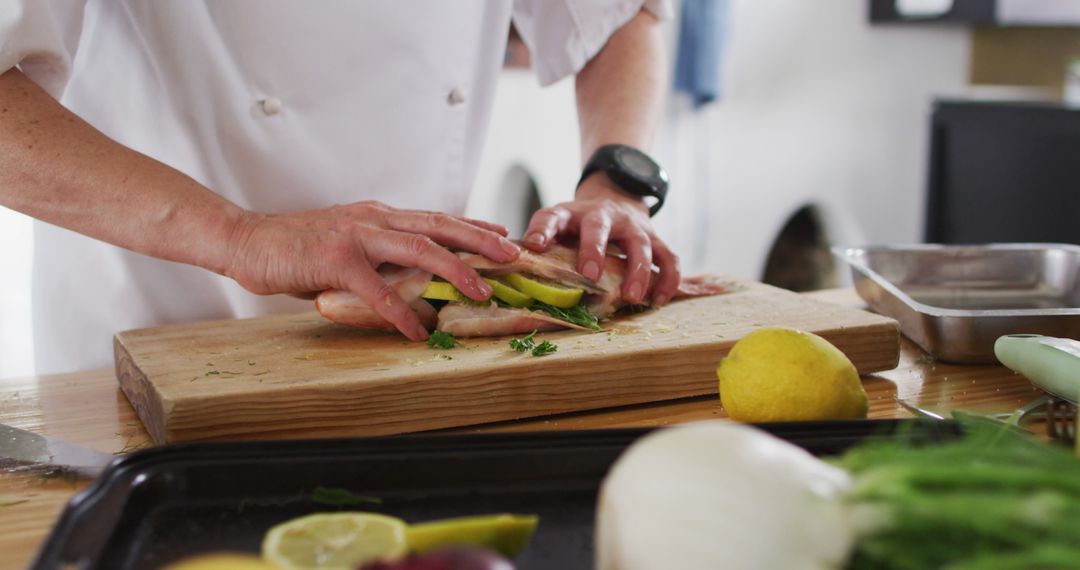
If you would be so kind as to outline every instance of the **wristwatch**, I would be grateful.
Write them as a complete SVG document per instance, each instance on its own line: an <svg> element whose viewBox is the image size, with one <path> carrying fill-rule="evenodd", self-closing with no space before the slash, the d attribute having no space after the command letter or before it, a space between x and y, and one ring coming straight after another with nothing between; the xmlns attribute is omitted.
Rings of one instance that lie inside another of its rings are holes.
<svg viewBox="0 0 1080 570"><path fill-rule="evenodd" d="M599 147L587 163L579 180L578 187L592 174L602 170L619 189L634 196L653 198L657 201L649 207L650 216L655 215L663 204L666 196L669 182L667 173L649 156L636 148L624 145L612 144Z"/></svg>

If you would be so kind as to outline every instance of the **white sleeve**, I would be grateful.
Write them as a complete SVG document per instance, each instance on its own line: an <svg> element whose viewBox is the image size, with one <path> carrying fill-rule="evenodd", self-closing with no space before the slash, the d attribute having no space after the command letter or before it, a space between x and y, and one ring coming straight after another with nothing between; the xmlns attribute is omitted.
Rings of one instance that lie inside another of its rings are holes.
<svg viewBox="0 0 1080 570"><path fill-rule="evenodd" d="M72 62L82 26L82 17L85 0L0 0L0 74L16 66L55 97L59 96L70 75Z"/></svg>
<svg viewBox="0 0 1080 570"><path fill-rule="evenodd" d="M566 76L577 72L594 56L599 52L613 33L632 19L643 7L659 18L670 19L672 15L670 0L514 0L513 22L530 52L533 67L542 85L548 85Z"/></svg>

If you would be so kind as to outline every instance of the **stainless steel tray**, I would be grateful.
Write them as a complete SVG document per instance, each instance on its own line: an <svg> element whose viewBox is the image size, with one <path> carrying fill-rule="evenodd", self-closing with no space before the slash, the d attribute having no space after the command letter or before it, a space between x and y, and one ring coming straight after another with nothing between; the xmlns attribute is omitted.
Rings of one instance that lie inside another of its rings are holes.
<svg viewBox="0 0 1080 570"><path fill-rule="evenodd" d="M857 293L875 310L898 320L903 333L933 356L947 361L971 363L996 363L993 351L994 340L1004 334L1029 333L1080 339L1080 245L1032 243L976 246L914 245L849 248L835 247L833 253L850 264Z"/></svg>

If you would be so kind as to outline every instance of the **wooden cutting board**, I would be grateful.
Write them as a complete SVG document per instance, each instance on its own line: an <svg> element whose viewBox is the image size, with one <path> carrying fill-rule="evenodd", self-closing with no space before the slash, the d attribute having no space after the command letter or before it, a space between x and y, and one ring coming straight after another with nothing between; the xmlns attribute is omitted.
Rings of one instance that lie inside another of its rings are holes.
<svg viewBox="0 0 1080 570"><path fill-rule="evenodd" d="M717 393L716 368L720 358L744 335L763 326L789 326L819 333L846 353L862 374L896 367L899 354L899 328L893 319L812 299L756 282L731 281L733 291L720 296L680 300L658 310L650 310L608 321L605 332L562 331L538 335L558 345L558 352L540 358L510 350L507 338L467 339L454 350L439 350L392 335L351 329L325 321L316 312L168 326L120 332L114 339L116 371L120 386L157 443L212 439L290 438L395 434Z"/></svg>

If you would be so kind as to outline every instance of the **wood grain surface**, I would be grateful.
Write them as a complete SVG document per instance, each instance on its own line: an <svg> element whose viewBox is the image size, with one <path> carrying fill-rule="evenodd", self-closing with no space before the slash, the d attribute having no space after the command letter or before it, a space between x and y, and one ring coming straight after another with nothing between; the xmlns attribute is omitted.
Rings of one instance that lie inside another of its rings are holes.
<svg viewBox="0 0 1080 570"><path fill-rule="evenodd" d="M899 332L893 320L859 310L822 302L755 282L733 282L731 294L678 301L663 308L620 317L605 324L606 332L559 331L540 335L558 345L558 352L540 358L511 351L506 338L465 339L456 350L436 350L398 336L337 326L312 313L152 328L119 333L114 340L118 381L156 441L379 435L411 432L717 393L715 370L721 356L741 337L759 327L781 325L817 332L844 351L862 374L895 367L899 352Z"/></svg>
<svg viewBox="0 0 1080 570"><path fill-rule="evenodd" d="M118 386L112 369L73 374L5 379L0 380L0 422L88 446L108 453L121 454L152 445L152 440ZM909 418L911 414L896 403L896 398L947 416L950 410L961 409L982 413L1011 412L1043 394L1023 378L998 365L954 365L936 362L904 338L898 368L862 377L870 399L870 419ZM88 485L86 481L74 482L25 470L0 474L0 569L27 567L67 500ZM655 427L706 419L721 419L726 416L716 397L709 396L567 414L527 420L458 428L454 432L564 430L633 427ZM816 293L814 297L850 306L862 306L852 289Z"/></svg>

